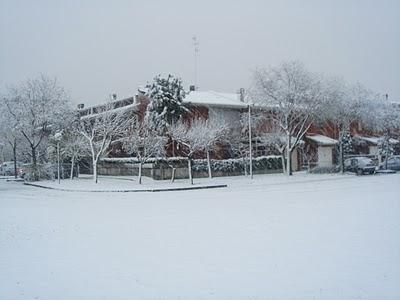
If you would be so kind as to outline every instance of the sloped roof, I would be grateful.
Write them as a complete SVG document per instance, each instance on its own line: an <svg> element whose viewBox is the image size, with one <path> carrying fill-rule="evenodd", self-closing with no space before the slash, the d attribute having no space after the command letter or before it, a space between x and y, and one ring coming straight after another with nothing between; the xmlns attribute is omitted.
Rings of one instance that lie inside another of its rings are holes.
<svg viewBox="0 0 400 300"><path fill-rule="evenodd" d="M192 91L184 98L183 103L186 104L199 105L219 107L245 108L246 108L248 104L241 101L240 100L239 94L233 93L224 93L212 91Z"/></svg>
<svg viewBox="0 0 400 300"><path fill-rule="evenodd" d="M359 136L359 135L355 137L362 140L363 140L370 143L374 145L378 145L380 137L376 137L374 136L370 137L364 136ZM395 144L399 143L399 140L391 138L390 137L389 141L391 144Z"/></svg>
<svg viewBox="0 0 400 300"><path fill-rule="evenodd" d="M307 135L306 138L311 140L315 142L320 145L326 146L330 146L335 145L339 142L335 139L333 139L329 137L322 135L317 134L315 135Z"/></svg>
<svg viewBox="0 0 400 300"><path fill-rule="evenodd" d="M88 119L96 117L103 115L107 113L121 113L125 111L134 110L138 107L138 105L137 103L133 103L125 106L120 107L102 111L98 113L92 113L79 117L83 120L84 119Z"/></svg>

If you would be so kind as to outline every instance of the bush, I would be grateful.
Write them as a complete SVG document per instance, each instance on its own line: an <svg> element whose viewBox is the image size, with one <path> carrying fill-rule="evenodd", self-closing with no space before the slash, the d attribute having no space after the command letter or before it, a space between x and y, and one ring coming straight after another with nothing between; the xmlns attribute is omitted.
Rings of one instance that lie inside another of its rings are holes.
<svg viewBox="0 0 400 300"><path fill-rule="evenodd" d="M28 181L34 181L37 179L54 179L55 177L55 173L57 172L56 165L55 167L50 163L46 163L44 164L37 164L35 169L32 164L27 165L24 170L23 178ZM37 178L35 178L35 173L37 176Z"/></svg>
<svg viewBox="0 0 400 300"><path fill-rule="evenodd" d="M56 180L58 171L57 168L57 164L51 163L44 163L42 164L37 164L36 172L34 169L32 164L25 165L23 168L24 173L22 175L23 178L28 181L35 181L35 172L38 176L37 177L38 180ZM71 165L67 163L60 163L60 179L70 178ZM75 168L75 176L77 173L77 168Z"/></svg>

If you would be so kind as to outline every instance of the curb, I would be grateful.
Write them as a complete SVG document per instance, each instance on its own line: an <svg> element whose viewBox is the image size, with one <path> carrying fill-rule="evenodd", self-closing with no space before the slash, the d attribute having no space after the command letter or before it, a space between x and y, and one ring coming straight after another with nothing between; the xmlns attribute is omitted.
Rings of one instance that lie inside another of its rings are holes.
<svg viewBox="0 0 400 300"><path fill-rule="evenodd" d="M181 191L194 190L209 189L222 188L226 188L227 186L226 184L220 185L215 185L187 187L165 188L144 189L128 190L82 190L66 189L50 187L31 183L25 182L22 184L26 185L45 189L62 191L69 192L85 192L106 193L110 193L117 192L121 193L142 192L160 192Z"/></svg>

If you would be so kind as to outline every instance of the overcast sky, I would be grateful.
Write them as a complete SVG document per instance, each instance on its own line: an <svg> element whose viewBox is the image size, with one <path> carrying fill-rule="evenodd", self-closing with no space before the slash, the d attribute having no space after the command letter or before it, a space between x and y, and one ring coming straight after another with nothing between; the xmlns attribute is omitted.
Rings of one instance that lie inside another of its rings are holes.
<svg viewBox="0 0 400 300"><path fill-rule="evenodd" d="M348 0L322 1L276 1L219 1L215 0L181 1L176 0L162 1L87 1L64 0L34 1L0 0L0 89L28 78L37 76L41 73L57 77L70 94L73 102L91 104L102 102L113 92L122 97L133 95L139 85L143 85L156 75L170 73L180 76L188 87L194 80L194 60L192 36L196 35L200 41L199 60L199 89L232 92L250 85L252 70L258 66L276 65L285 60L301 60L312 71L341 76L350 81L358 81L379 93L388 93L392 100L400 101L400 1L355 1Z"/></svg>

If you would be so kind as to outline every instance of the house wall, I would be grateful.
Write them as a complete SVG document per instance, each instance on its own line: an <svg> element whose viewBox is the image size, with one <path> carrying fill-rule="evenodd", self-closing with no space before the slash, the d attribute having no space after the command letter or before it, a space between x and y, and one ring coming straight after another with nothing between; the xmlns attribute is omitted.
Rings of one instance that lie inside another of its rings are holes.
<svg viewBox="0 0 400 300"><path fill-rule="evenodd" d="M376 145L370 145L368 146L369 154L374 155L378 155L378 146Z"/></svg>
<svg viewBox="0 0 400 300"><path fill-rule="evenodd" d="M241 124L240 123L241 114L241 110L229 108L209 108L208 120L213 121L222 121L226 122L229 127L232 128L240 128Z"/></svg>
<svg viewBox="0 0 400 300"><path fill-rule="evenodd" d="M318 156L318 166L321 167L332 167L333 165L333 154L332 156L333 150L333 146L319 146L317 150Z"/></svg>

